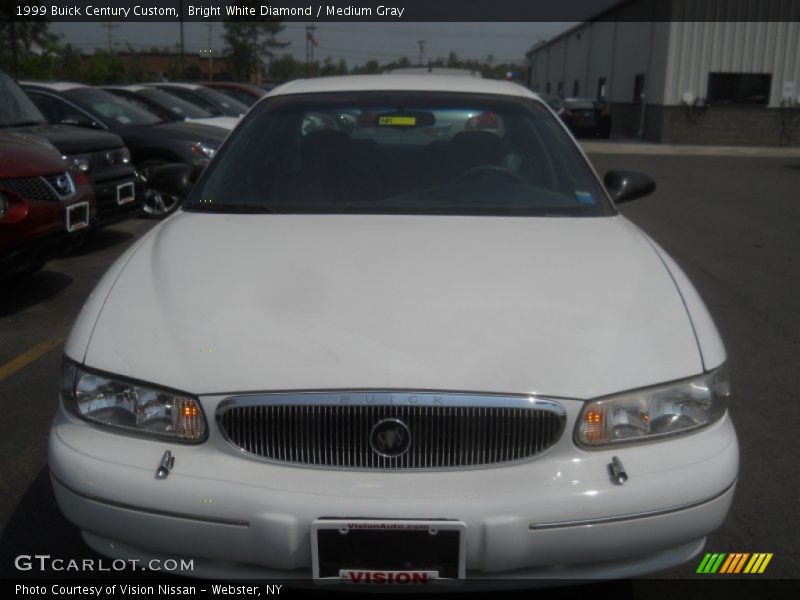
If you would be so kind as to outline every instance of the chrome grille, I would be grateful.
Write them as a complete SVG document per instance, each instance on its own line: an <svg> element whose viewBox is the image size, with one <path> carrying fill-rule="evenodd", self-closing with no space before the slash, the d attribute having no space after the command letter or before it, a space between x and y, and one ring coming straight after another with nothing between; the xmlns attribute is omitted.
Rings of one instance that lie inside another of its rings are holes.
<svg viewBox="0 0 800 600"><path fill-rule="evenodd" d="M217 415L218 427L227 441L244 453L277 462L311 466L350 469L450 469L502 464L534 457L552 446L561 436L566 421L562 405L549 400L503 396L417 393L401 394L380 392L364 394L308 393L268 394L231 398L221 403ZM405 424L410 435L410 448L400 456L390 457L379 453L373 446L373 430L379 422L394 418Z"/></svg>

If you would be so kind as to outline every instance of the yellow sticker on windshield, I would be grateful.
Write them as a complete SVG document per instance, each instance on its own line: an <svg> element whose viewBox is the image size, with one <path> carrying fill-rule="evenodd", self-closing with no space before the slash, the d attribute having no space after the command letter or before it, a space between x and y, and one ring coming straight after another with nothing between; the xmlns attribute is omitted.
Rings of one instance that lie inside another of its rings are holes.
<svg viewBox="0 0 800 600"><path fill-rule="evenodd" d="M416 126L416 116L379 116L379 126Z"/></svg>

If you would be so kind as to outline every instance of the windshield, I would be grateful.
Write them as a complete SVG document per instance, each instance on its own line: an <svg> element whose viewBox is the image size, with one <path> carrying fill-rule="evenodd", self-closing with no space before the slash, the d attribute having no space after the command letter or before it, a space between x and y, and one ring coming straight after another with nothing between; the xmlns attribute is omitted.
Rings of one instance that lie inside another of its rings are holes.
<svg viewBox="0 0 800 600"><path fill-rule="evenodd" d="M154 125L164 121L155 114L107 91L93 88L76 88L64 92L64 96L79 106L110 126L119 125L125 126L132 125Z"/></svg>
<svg viewBox="0 0 800 600"><path fill-rule="evenodd" d="M176 117L183 119L187 118L192 119L209 118L213 116L211 113L198 106L184 100L174 95L160 89L154 88L144 90L140 91L136 94L148 99L156 105L167 111Z"/></svg>
<svg viewBox="0 0 800 600"><path fill-rule="evenodd" d="M46 120L43 115L30 99L9 75L0 70L0 126L8 127L45 124Z"/></svg>
<svg viewBox="0 0 800 600"><path fill-rule="evenodd" d="M234 133L196 185L186 204L188 210L298 213L541 216L601 216L615 213L584 157L550 112L534 100L482 95L373 92L369 93L280 96L259 104Z"/></svg>
<svg viewBox="0 0 800 600"><path fill-rule="evenodd" d="M201 87L194 91L201 97L216 107L228 116L238 116L244 114L248 111L248 107L239 101L213 89Z"/></svg>

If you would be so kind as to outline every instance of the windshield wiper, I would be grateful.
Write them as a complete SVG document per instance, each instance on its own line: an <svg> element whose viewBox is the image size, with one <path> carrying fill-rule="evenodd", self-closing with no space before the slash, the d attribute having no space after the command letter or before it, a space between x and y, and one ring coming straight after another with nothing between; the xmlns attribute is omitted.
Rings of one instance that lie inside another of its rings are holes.
<svg viewBox="0 0 800 600"><path fill-rule="evenodd" d="M20 127L41 125L46 123L43 121L30 120L28 121L23 121L5 124L4 126L9 127Z"/></svg>
<svg viewBox="0 0 800 600"><path fill-rule="evenodd" d="M280 214L280 211L272 207L264 205L242 204L235 204L221 203L219 204L193 204L188 207L191 210L195 210L205 212L234 213L243 214L251 213L255 214L259 213Z"/></svg>

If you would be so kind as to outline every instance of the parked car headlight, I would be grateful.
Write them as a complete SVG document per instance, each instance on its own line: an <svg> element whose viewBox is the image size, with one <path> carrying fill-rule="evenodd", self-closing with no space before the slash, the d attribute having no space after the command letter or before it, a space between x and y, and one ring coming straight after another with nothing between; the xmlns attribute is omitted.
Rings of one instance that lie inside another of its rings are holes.
<svg viewBox="0 0 800 600"><path fill-rule="evenodd" d="M131 155L130 150L126 147L122 147L118 153L120 160L123 164L129 164L131 161Z"/></svg>
<svg viewBox="0 0 800 600"><path fill-rule="evenodd" d="M206 438L206 421L199 402L194 398L187 395L122 380L86 371L66 358L62 364L60 383L62 397L66 407L79 417L92 423L124 433L157 437L189 442L200 442Z"/></svg>
<svg viewBox="0 0 800 600"><path fill-rule="evenodd" d="M706 426L718 420L725 414L730 391L726 368L721 368L691 379L628 392L587 402L576 425L575 438L579 445L587 447L603 446L613 444L643 442L659 439L667 436L684 433Z"/></svg>
<svg viewBox="0 0 800 600"><path fill-rule="evenodd" d="M66 157L70 165L75 169L84 173L88 173L90 171L91 167L90 155L86 154L87 155L70 155Z"/></svg>
<svg viewBox="0 0 800 600"><path fill-rule="evenodd" d="M203 143L197 143L192 146L192 151L196 154L201 157L210 159L213 158L216 152L216 148Z"/></svg>

